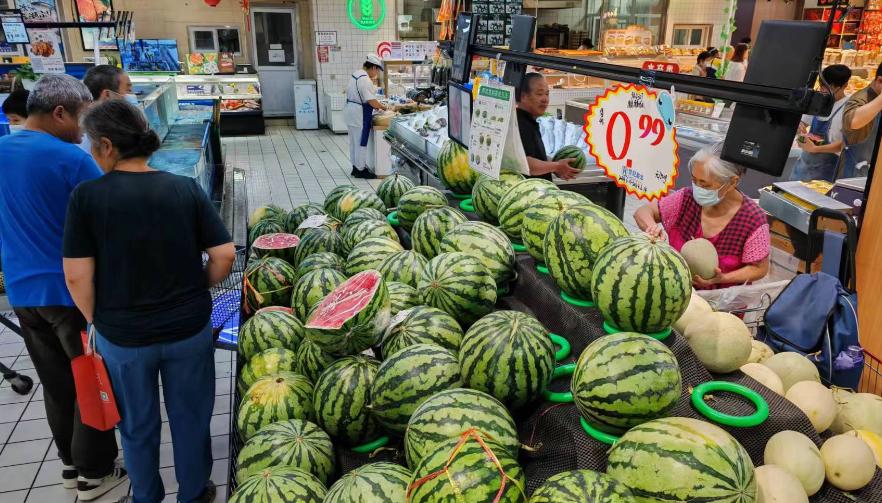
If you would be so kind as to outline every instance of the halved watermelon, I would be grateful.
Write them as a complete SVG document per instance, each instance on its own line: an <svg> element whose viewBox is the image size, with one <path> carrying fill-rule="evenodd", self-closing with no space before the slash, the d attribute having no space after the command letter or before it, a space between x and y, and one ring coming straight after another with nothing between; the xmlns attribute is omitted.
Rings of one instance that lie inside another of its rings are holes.
<svg viewBox="0 0 882 503"><path fill-rule="evenodd" d="M300 237L294 234L282 233L273 233L260 236L252 243L252 248L259 258L270 256L280 258L292 264L295 251L300 242Z"/></svg>

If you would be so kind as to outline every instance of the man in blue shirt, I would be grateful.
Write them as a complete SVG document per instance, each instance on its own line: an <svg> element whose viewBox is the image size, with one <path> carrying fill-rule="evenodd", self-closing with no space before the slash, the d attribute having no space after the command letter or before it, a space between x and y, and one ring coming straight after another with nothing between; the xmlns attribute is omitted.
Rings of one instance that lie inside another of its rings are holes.
<svg viewBox="0 0 882 503"><path fill-rule="evenodd" d="M78 117L92 101L91 93L83 83L68 75L46 75L38 81L27 102L28 118L21 133L0 137L0 237L7 294L19 321L27 349L42 383L47 419L63 464L62 479L64 487L77 490L79 501L92 501L127 479L125 470L116 464L118 449L113 429L103 432L84 425L80 421L70 361L83 353L80 334L86 327L85 320L75 306L66 286L62 265L62 240L68 202L71 192L79 183L100 177L102 173L92 157L76 146L82 138Z"/></svg>

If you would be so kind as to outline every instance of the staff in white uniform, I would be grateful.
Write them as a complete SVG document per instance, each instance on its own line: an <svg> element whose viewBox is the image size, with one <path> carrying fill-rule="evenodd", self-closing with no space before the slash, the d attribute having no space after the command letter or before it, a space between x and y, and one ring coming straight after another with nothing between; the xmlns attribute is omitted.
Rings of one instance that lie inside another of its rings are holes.
<svg viewBox="0 0 882 503"><path fill-rule="evenodd" d="M351 175L358 178L375 178L374 174L368 167L368 146L372 124L372 115L374 110L385 110L384 106L378 101L373 81L383 69L383 64L377 55L369 54L366 58L362 69L353 73L347 87L345 115L349 135L350 157L353 168Z"/></svg>

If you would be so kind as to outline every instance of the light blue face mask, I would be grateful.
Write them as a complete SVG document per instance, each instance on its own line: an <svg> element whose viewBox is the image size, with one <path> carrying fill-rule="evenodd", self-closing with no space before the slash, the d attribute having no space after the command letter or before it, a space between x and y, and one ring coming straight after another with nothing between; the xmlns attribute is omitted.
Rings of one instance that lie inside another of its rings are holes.
<svg viewBox="0 0 882 503"><path fill-rule="evenodd" d="M9 125L10 133L11 134L21 131L25 129L24 125L18 124L20 125Z"/></svg>
<svg viewBox="0 0 882 503"><path fill-rule="evenodd" d="M703 188L693 183L692 186L692 194L695 201L702 207L710 207L718 204L721 200L719 193L722 187L716 190Z"/></svg>
<svg viewBox="0 0 882 503"><path fill-rule="evenodd" d="M140 104L136 95L134 94L125 94L123 97L124 100L133 105L137 107L141 105Z"/></svg>

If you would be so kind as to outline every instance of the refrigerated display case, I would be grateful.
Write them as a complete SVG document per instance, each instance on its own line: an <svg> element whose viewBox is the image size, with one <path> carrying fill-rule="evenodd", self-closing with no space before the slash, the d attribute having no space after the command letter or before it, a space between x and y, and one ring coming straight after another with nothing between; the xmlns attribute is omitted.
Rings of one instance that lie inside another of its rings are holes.
<svg viewBox="0 0 882 503"><path fill-rule="evenodd" d="M234 75L180 75L175 77L179 98L183 102L200 102L210 100L218 100L221 112L220 131L222 135L263 134L265 129L263 117L261 87L258 75L236 74Z"/></svg>

